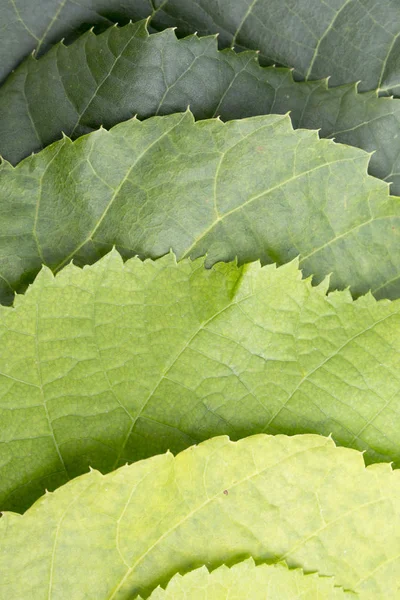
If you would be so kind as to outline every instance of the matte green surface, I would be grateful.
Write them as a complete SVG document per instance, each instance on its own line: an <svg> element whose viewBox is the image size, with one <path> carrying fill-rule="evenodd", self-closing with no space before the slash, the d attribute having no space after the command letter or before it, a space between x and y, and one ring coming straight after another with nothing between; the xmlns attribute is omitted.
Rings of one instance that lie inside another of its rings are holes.
<svg viewBox="0 0 400 600"><path fill-rule="evenodd" d="M400 4L397 0L175 0L154 0L158 11L152 23L158 27L170 24L178 25L181 34L197 31L201 34L219 32L221 46L235 45L237 49L252 49L260 51L260 59L267 64L274 63L294 67L296 76L302 79L316 79L328 76L332 86L359 81L361 91L379 89L382 93L400 95L400 62L399 58L400 42Z"/></svg>
<svg viewBox="0 0 400 600"><path fill-rule="evenodd" d="M256 566L253 560L249 559L230 568L223 566L210 573L204 566L183 576L177 574L168 584L166 590L158 588L150 595L149 600L356 600L358 596L350 592L346 593L340 588L334 587L334 579L325 577L320 577L316 574L304 575L300 569L288 570L284 565L262 565Z"/></svg>
<svg viewBox="0 0 400 600"><path fill-rule="evenodd" d="M152 26L158 29L177 25L180 35L197 31L201 34L219 33L221 46L226 47L234 44L237 48L260 50L260 59L269 64L276 63L294 67L297 77L315 79L330 76L332 85L361 81L361 90L379 89L386 94L400 94L400 69L399 54L400 6L398 0L256 0L39 0L33 5L29 0L0 0L0 13L2 17L2 28L0 42L0 78L4 78L17 64L35 48L41 53L53 43L65 38L69 41L82 31L95 24L100 30L112 22L126 23L128 19L137 20L153 14Z"/></svg>
<svg viewBox="0 0 400 600"><path fill-rule="evenodd" d="M0 520L0 551L1 559L0 599L58 600L67 597L76 600L130 600L138 594L146 596L160 584L165 586L176 572L184 573L206 564L210 570L224 564L230 565L250 556L261 562L287 561L288 566L335 577L335 584L357 593L362 600L395 600L400 588L400 473L383 464L365 468L362 454L352 450L335 447L330 439L310 435L290 437L259 435L233 444L227 437L214 438L175 457L170 454L154 457L103 476L95 471L74 480L50 495L46 495L23 516L6 512Z"/></svg>
<svg viewBox="0 0 400 600"><path fill-rule="evenodd" d="M56 271L73 259L80 265L94 262L115 244L126 258L135 254L156 259L172 249L179 258L208 255L207 264L238 258L241 263L261 259L263 263L286 263L300 254L303 272L315 275L315 282L332 272L332 288L350 286L355 296L371 290L379 297L398 297L400 293L400 200L389 196L387 184L366 174L368 155L360 150L318 138L316 131L293 130L288 116L268 115L224 123L216 119L194 123L193 116L188 112L140 121L135 118L116 126L109 132L103 129L80 138L73 143L67 138L24 160L14 169L7 162L0 165L0 300L9 303L14 289L22 290L44 263Z"/></svg>
<svg viewBox="0 0 400 600"><path fill-rule="evenodd" d="M136 20L146 17L152 12L151 0L37 0L33 3L29 0L0 0L0 81L4 79L23 59L35 50L39 55L48 50L50 46L64 38L69 41L74 40L78 35L94 26L99 32L116 22L125 23L131 19Z"/></svg>
<svg viewBox="0 0 400 600"><path fill-rule="evenodd" d="M358 94L354 84L328 89L327 81L294 83L291 70L259 67L255 52L235 53L231 51L217 52L217 38L191 38L178 41L172 30L149 36L144 21L121 28L112 28L97 37L90 32L68 47L60 44L38 61L30 56L0 90L0 154L14 164L26 156L61 138L61 131L74 139L103 125L108 128L137 114L139 118L184 111L189 105L196 119L210 118L220 115L223 121L271 113L285 114L288 110L295 128L319 129L321 137L326 137L373 152L369 169L371 174L393 183L392 192L400 194L400 101L377 97L374 92Z"/></svg>
<svg viewBox="0 0 400 600"><path fill-rule="evenodd" d="M326 294L327 283L316 288L302 279L295 262L278 269L254 264L238 268L233 264L219 264L211 270L204 270L202 261L176 263L172 254L155 262L133 259L124 264L115 252L83 271L70 265L55 278L45 269L25 296L18 297L16 309L2 307L0 315L0 509L25 510L46 488L52 489L91 466L106 472L125 463L171 449L174 453L217 434L228 434L235 439L255 433L332 433L336 442L365 451L368 462L385 460L400 465L400 403L399 384L400 352L400 302L377 302L370 296L353 301L348 293Z"/></svg>

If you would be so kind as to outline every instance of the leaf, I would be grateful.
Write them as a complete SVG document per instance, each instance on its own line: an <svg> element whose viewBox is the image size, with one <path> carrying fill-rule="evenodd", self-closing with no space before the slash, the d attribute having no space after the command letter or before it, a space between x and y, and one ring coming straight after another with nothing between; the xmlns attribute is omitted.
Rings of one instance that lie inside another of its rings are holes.
<svg viewBox="0 0 400 600"><path fill-rule="evenodd" d="M79 34L93 26L99 31L103 30L116 22L125 23L131 19L136 20L148 16L152 11L152 0L135 0L127 5L119 0L38 0L33 4L28 0L0 0L1 27L0 46L0 82L28 55L34 50L39 56L53 44L65 38L69 41L73 41Z"/></svg>
<svg viewBox="0 0 400 600"><path fill-rule="evenodd" d="M219 33L221 47L234 45L239 49L259 50L261 60L266 64L276 63L295 68L296 77L317 79L329 76L333 86L360 81L361 91L379 89L381 93L400 95L400 64L399 60L400 40L400 8L397 0L336 0L332 2L317 0L267 0L230 0L228 10L222 7L219 0L137 0L128 3L116 0L38 0L33 11L32 4L26 0L0 0L0 8L4 31L0 43L0 79L4 78L17 64L35 48L41 53L60 39L74 40L79 33L93 25L103 30L110 22L126 23L129 19L136 20L152 15L152 26L158 29L177 25L181 36L197 31L202 35Z"/></svg>
<svg viewBox="0 0 400 600"><path fill-rule="evenodd" d="M17 296L15 309L3 307L0 313L0 509L25 510L46 488L53 489L91 466L107 472L125 463L166 451L178 452L190 445L216 435L227 434L235 439L256 433L331 433L337 443L366 451L367 461L392 461L400 467L399 367L400 363L400 302L375 301L370 295L353 302L347 291L326 296L327 282L316 287L303 280L295 262L280 268L220 263L210 270L203 269L203 260L176 263L172 254L155 262L132 259L124 265L116 251L85 270L70 265L54 278L45 268L25 296Z"/></svg>
<svg viewBox="0 0 400 600"><path fill-rule="evenodd" d="M397 297L400 291L399 199L388 195L388 185L366 175L368 155L357 149L318 139L316 131L293 130L288 116L266 116L223 123L217 120L194 122L192 114L186 113L152 118L143 122L133 119L113 128L110 132L99 130L72 143L66 138L19 164L15 170L5 162L0 168L0 215L2 226L0 241L0 297L3 302L11 299L11 290L22 290L45 263L56 272L73 259L80 265L94 262L116 244L125 258L135 255L154 258L164 255L172 248L178 257L208 255L207 264L239 258L240 263L261 258L263 263L285 263L300 254L302 268L306 274L314 274L317 282L332 271L332 288L350 285L353 293L359 295L371 289L378 296Z"/></svg>
<svg viewBox="0 0 400 600"><path fill-rule="evenodd" d="M392 192L400 194L400 137L396 133L400 127L400 102L377 97L375 93L358 94L354 85L328 89L327 82L293 83L291 70L259 67L255 52L235 53L231 51L218 52L216 39L193 37L178 41L172 29L149 36L145 21L121 28L111 28L98 37L89 32L69 47L59 44L38 61L33 56L23 63L0 90L0 154L14 164L61 137L61 131L74 139L103 125L108 128L136 114L142 119L158 114L169 114L185 110L189 106L197 120L220 115L223 121L269 113L285 114L290 111L294 128L321 129L320 135L374 152L370 165L370 173L393 183Z"/></svg>
<svg viewBox="0 0 400 600"><path fill-rule="evenodd" d="M202 34L219 32L222 46L234 45L238 48L259 50L261 60L267 64L276 63L295 68L295 75L304 79L317 79L328 76L332 86L359 81L361 91L378 89L382 93L400 95L400 63L399 59L400 41L400 8L397 0L336 0L332 3L319 0L270 0L232 0L229 4L229 10L223 9L219 0L155 0L155 6L160 10L153 20L157 27L170 23L172 17L182 34L197 31Z"/></svg>
<svg viewBox="0 0 400 600"><path fill-rule="evenodd" d="M334 587L334 582L332 578L320 577L316 574L304 575L300 569L289 570L282 564L256 566L252 559L248 559L229 568L224 565L210 573L205 566L195 570L183 576L178 574L173 577L165 590L159 587L150 595L149 600L294 600L298 599L311 600L356 600L357 596L349 592L344 592L342 588Z"/></svg>
<svg viewBox="0 0 400 600"><path fill-rule="evenodd" d="M393 472L388 464L365 468L361 453L333 446L332 440L317 436L273 437L260 435L233 443L226 437L214 438L175 457L170 454L154 457L104 476L95 471L77 478L52 494L43 497L23 516L6 512L0 520L0 548L3 572L0 584L0 598L28 598L35 600L63 598L66 588L73 599L112 600L146 596L158 585L165 585L176 572L184 573L202 565L212 569L224 563L229 565L250 555L257 561L276 563L284 559L289 566L334 577L337 585L355 592L364 600L383 600L396 597L400 584L400 538L400 472Z"/></svg>

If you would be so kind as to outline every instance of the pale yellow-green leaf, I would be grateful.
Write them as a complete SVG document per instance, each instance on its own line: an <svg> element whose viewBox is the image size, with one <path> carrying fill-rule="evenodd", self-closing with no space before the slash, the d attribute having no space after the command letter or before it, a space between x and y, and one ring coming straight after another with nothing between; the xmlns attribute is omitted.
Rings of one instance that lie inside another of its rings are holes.
<svg viewBox="0 0 400 600"><path fill-rule="evenodd" d="M149 600L356 600L357 595L345 591L341 588L335 587L333 578L321 577L316 574L304 575L300 569L289 570L282 564L256 566L253 560L249 559L229 568L224 565L210 573L206 567L202 567L183 576L177 574L168 584L165 590L159 587L150 595Z"/></svg>
<svg viewBox="0 0 400 600"><path fill-rule="evenodd" d="M234 443L226 437L213 438L178 455L166 454L140 461L104 476L95 471L75 479L51 494L46 495L22 516L6 512L0 520L0 600L20 599L39 600L130 600L137 595L145 597L159 585L165 586L176 573L184 573L205 565L211 570L223 564L231 565L250 556L256 561L275 563L284 560L290 568L300 567L307 573L316 572L321 576L334 576L336 585L359 595L360 600L397 600L400 590L400 474L385 463L365 468L362 454L354 450L335 447L332 440L316 435L284 436L257 435Z"/></svg>

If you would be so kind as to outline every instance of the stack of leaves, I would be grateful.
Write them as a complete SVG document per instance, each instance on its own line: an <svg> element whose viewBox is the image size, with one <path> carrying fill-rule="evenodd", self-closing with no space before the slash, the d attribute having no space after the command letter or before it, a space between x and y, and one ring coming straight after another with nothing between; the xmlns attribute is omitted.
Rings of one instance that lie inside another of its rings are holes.
<svg viewBox="0 0 400 600"><path fill-rule="evenodd" d="M0 0L0 435L0 600L358 600L398 600L400 596L400 231L400 7L397 0L126 0L7 0Z"/></svg>

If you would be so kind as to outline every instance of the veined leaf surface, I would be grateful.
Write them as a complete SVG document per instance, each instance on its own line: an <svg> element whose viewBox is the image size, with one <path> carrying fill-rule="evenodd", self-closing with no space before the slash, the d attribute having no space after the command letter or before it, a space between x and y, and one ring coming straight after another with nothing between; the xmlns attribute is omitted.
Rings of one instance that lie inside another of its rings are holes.
<svg viewBox="0 0 400 600"><path fill-rule="evenodd" d="M84 31L95 25L97 31L101 31L116 22L122 23L147 17L153 10L151 0L134 0L127 2L119 0L37 0L33 3L29 0L0 0L1 29L0 44L0 82L27 56L34 51L39 55L46 51L51 45L63 39L71 41Z"/></svg>
<svg viewBox="0 0 400 600"><path fill-rule="evenodd" d="M116 126L109 132L103 129L80 138L73 143L67 138L24 160L15 169L5 162L0 168L0 295L2 302L11 300L13 289L22 290L45 263L56 272L72 259L81 265L95 261L115 244L125 257L137 254L143 257L157 258L172 249L179 258L208 255L208 265L237 257L241 263L261 259L263 263L286 263L300 254L303 272L315 275L316 283L332 272L332 288L350 286L355 296L372 290L377 297L397 297L400 293L399 199L388 195L388 184L366 175L368 155L358 149L319 139L316 131L293 130L288 116L271 115L223 123L215 119L196 122L188 112L168 116L154 117L143 122L134 119Z"/></svg>
<svg viewBox="0 0 400 600"><path fill-rule="evenodd" d="M121 23L153 15L152 26L158 29L176 25L181 35L198 31L201 35L219 33L221 47L233 45L239 49L259 50L261 60L267 64L276 63L295 68L297 76L308 79L316 79L331 76L331 86L360 81L361 91L378 89L385 94L400 94L399 32L400 26L400 8L398 0L337 0L326 2L319 0L227 0L133 0L128 3L120 0L38 0L32 10L32 3L25 0L0 0L3 30L0 45L0 79L4 78L22 59L35 49L40 53L62 38L73 40L79 33L93 25L101 29L113 22Z"/></svg>
<svg viewBox="0 0 400 600"><path fill-rule="evenodd" d="M354 302L348 292L337 292L326 296L327 282L316 287L303 280L295 262L279 268L221 263L206 271L201 260L176 263L172 254L155 262L132 259L124 264L116 251L85 270L70 265L54 279L49 270L44 270L25 296L17 296L16 308L0 308L0 509L24 510L47 488L51 490L92 466L105 472L132 461L170 450L176 452L215 435L226 434L235 439L256 433L331 433L337 443L366 451L367 461L391 461L400 466L400 403L399 384L400 350L400 302L376 301L369 295Z"/></svg>
<svg viewBox="0 0 400 600"><path fill-rule="evenodd" d="M383 464L365 467L361 452L335 447L331 439L310 435L290 437L258 435L233 444L227 437L219 437L190 448L175 458L170 454L154 457L103 476L95 471L73 480L52 494L45 495L23 516L6 512L0 520L0 545L2 576L0 583L0 599L29 598L33 600L53 600L65 597L65 590L73 600L121 600L147 595L160 584L165 585L177 572L184 573L206 564L211 569L224 563L230 565L249 555L258 561L274 563L283 560L291 567L300 567L305 571L335 577L336 584L356 593L363 600L385 600L396 597L400 584L400 473Z"/></svg>
<svg viewBox="0 0 400 600"><path fill-rule="evenodd" d="M357 600L358 595L334 586L334 578L320 577L316 574L304 575L300 569L294 569L290 570L281 564L268 565L264 564L256 566L253 560L249 559L229 568L224 565L210 573L206 567L202 567L182 576L178 574L169 582L165 590L159 587L149 596L149 600L287 600ZM144 600L139 597L137 600Z"/></svg>
<svg viewBox="0 0 400 600"><path fill-rule="evenodd" d="M392 192L400 194L400 101L377 97L374 92L358 94L354 85L328 88L327 81L295 83L288 69L260 68L255 52L236 53L231 51L218 52L216 38L192 38L178 40L172 30L149 36L144 21L120 28L112 28L98 36L88 33L70 46L58 45L38 61L32 57L25 61L0 89L0 154L14 164L26 156L60 138L62 131L73 139L103 125L108 128L137 114L139 118L184 111L189 106L197 120L220 115L223 121L271 113L285 114L288 110L295 128L320 129L320 135L373 152L369 166L371 174L393 183Z"/></svg>
<svg viewBox="0 0 400 600"><path fill-rule="evenodd" d="M157 13L152 21L158 28L172 23L178 26L181 34L197 31L202 34L219 32L221 47L233 45L239 49L252 49L260 51L260 59L267 64L275 63L293 67L297 76L303 79L316 79L329 76L333 86L360 81L360 90L379 89L381 93L400 95L400 63L399 59L400 41L400 6L398 0L331 0L327 2L319 0L231 0L223 2L217 0L154 0Z"/></svg>

